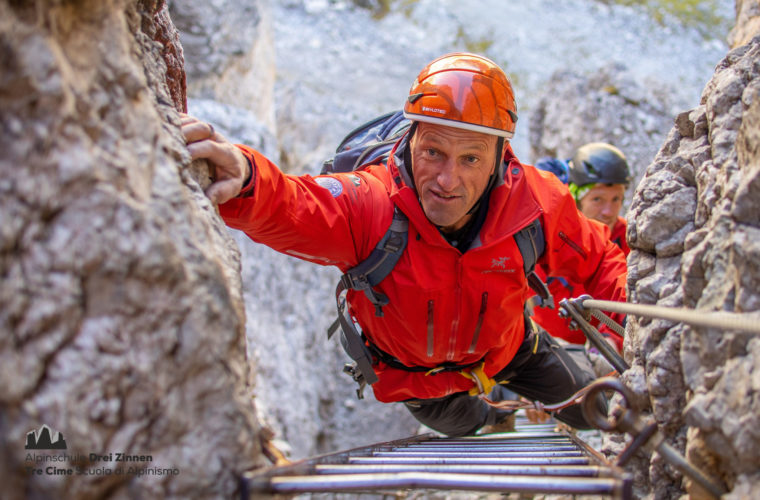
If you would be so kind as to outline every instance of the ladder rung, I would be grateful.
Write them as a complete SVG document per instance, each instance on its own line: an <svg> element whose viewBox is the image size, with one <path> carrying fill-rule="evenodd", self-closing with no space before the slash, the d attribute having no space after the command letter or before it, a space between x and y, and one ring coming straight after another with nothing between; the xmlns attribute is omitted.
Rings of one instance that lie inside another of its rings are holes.
<svg viewBox="0 0 760 500"><path fill-rule="evenodd" d="M567 440L566 436L553 431L541 432L536 432L520 431L518 432L496 433L462 437L456 438L439 438L430 440L430 442L443 441L451 443L462 442L506 442L546 440Z"/></svg>
<svg viewBox="0 0 760 500"><path fill-rule="evenodd" d="M349 457L348 463L398 464L412 464L416 463L437 464L465 464L469 463L476 464L510 465L589 465L589 460L586 456L576 457L489 457L462 457L458 458L454 457L444 457L440 458L436 457L391 457Z"/></svg>
<svg viewBox="0 0 760 500"><path fill-rule="evenodd" d="M550 446L522 446L518 447L508 446L470 446L466 445L456 446L436 446L432 447L414 446L399 448L394 448L393 451L405 451L431 453L442 452L474 451L495 452L519 453L527 451L575 451L579 450L578 446L570 444L562 444Z"/></svg>
<svg viewBox="0 0 760 500"><path fill-rule="evenodd" d="M607 478L564 478L559 482L556 477L514 475L510 476L498 475L441 473L425 472L400 472L402 473L349 474L314 476L292 476L272 478L269 484L270 492L288 494L310 492L331 492L362 491L391 488L395 489L412 488L509 492L526 493L540 493L553 494L557 493L590 495L597 494L616 494L620 488L619 481Z"/></svg>
<svg viewBox="0 0 760 500"><path fill-rule="evenodd" d="M544 450L532 450L528 449L524 450L499 451L483 450L467 450L446 452L440 451L414 451L402 450L383 452L377 452L372 455L376 457L390 457L394 456L407 457L420 457L418 458L433 457L449 458L456 457L497 457L501 456L508 458L516 456L533 457L567 457L586 456L583 452L577 449L566 451Z"/></svg>
<svg viewBox="0 0 760 500"><path fill-rule="evenodd" d="M317 465L314 470L321 474L373 473L408 472L418 471L423 472L439 472L481 474L539 475L577 477L600 477L606 469L595 466L581 466L567 465L545 466L496 465L486 464L479 465L465 464L452 464L448 465L428 464L336 464L332 465Z"/></svg>

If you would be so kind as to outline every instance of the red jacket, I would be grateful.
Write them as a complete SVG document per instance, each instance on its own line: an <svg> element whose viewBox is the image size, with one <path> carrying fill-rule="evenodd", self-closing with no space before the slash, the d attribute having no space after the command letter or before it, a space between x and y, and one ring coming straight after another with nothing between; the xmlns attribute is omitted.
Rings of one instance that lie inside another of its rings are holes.
<svg viewBox="0 0 760 500"><path fill-rule="evenodd" d="M625 218L618 216L617 221L611 233L610 238L611 241L619 246L623 251L626 257L630 254L630 249L627 243L626 235L627 229L627 223Z"/></svg>
<svg viewBox="0 0 760 500"><path fill-rule="evenodd" d="M492 377L512 359L524 338L523 304L532 294L525 280L520 253L512 235L540 215L546 236L546 250L539 262L547 269L584 283L596 298L625 301L625 260L619 248L600 235L577 210L572 196L553 175L521 164L509 150L505 156L507 173L491 194L488 214L474 247L464 253L451 246L425 217L415 191L391 159L388 166L374 165L352 173L317 177L284 175L273 163L255 151L240 146L254 166L254 188L248 197L236 198L220 206L220 213L229 226L244 231L254 240L285 253L323 265L336 265L343 272L366 259L391 224L394 203L409 217L408 246L391 273L376 288L391 299L383 309L385 317L376 317L374 307L361 292L348 291L348 299L353 315L370 341L408 366L435 367L448 361L460 365L485 360L485 374ZM372 385L376 399L385 402L433 398L471 389L474 383L457 372L443 372L433 375L396 369L379 362L374 368L380 380Z"/></svg>
<svg viewBox="0 0 760 500"><path fill-rule="evenodd" d="M571 329L569 325L570 319L559 317L558 310L538 307L533 310L532 319L553 336L574 344L583 344L587 341L585 335L579 330ZM547 283L556 305L563 299L576 297L588 293L596 298L593 293L586 290L583 284L565 276L549 275L537 266L537 274ZM630 251L626 241L626 234L627 224L625 218L619 217L611 234L605 225L598 223L599 230L622 249L626 258ZM616 344L618 351L622 351L623 339L603 324L599 329L604 334L609 336Z"/></svg>

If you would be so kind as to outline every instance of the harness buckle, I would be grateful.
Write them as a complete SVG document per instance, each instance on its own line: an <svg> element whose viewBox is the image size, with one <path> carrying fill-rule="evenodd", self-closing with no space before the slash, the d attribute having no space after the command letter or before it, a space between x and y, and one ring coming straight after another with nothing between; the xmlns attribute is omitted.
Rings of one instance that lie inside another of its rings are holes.
<svg viewBox="0 0 760 500"><path fill-rule="evenodd" d="M364 376L361 371L357 370L356 363L346 363L343 368L343 372L349 375L359 386L356 390L356 394L358 399L364 399L363 391L367 384L366 380Z"/></svg>
<svg viewBox="0 0 760 500"><path fill-rule="evenodd" d="M345 273L341 276L340 281L345 289L360 290L365 290L371 287L369 280L366 274L355 274Z"/></svg>
<svg viewBox="0 0 760 500"><path fill-rule="evenodd" d="M496 381L492 378L490 378L485 374L484 367L485 362L482 362L468 372L463 370L459 372L462 375L471 380L475 383L475 387L469 390L469 394L473 396L485 396L490 393L493 388L497 385Z"/></svg>
<svg viewBox="0 0 760 500"><path fill-rule="evenodd" d="M406 246L406 242L401 234L397 234L391 233L391 235L386 242L383 249L387 252L391 253L395 253L402 249Z"/></svg>

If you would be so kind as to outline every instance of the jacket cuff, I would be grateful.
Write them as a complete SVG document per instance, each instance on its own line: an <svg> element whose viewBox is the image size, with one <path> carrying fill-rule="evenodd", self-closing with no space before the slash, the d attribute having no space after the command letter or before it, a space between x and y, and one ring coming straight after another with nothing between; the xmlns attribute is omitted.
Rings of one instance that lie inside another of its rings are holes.
<svg viewBox="0 0 760 500"><path fill-rule="evenodd" d="M237 196L239 198L249 197L253 195L255 184L257 170L253 158L251 157L243 151L245 157L248 163L249 169L249 173L248 178L244 181L243 186L241 190Z"/></svg>

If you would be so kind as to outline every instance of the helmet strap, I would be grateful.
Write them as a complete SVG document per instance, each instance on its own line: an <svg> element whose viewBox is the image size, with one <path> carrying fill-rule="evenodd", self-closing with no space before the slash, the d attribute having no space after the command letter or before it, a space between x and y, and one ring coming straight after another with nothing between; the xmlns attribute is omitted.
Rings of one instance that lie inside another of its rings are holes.
<svg viewBox="0 0 760 500"><path fill-rule="evenodd" d="M412 166L411 149L411 143L413 135L417 128L418 122L412 121L409 129L406 136L406 142L403 153L403 157L404 167L408 175L412 182L412 187L415 187L414 180L414 176Z"/></svg>
<svg viewBox="0 0 760 500"><path fill-rule="evenodd" d="M572 182L568 183L568 188L578 204L584 196L597 184L594 182L582 185L578 185Z"/></svg>

